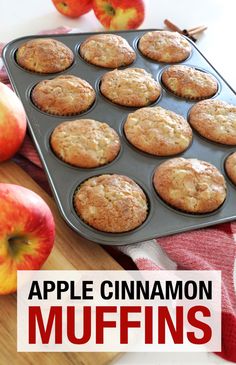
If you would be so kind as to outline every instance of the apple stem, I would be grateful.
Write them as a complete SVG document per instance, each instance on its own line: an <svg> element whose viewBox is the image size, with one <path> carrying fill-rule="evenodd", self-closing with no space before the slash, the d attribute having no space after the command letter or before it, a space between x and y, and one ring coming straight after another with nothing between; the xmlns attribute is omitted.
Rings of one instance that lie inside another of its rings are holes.
<svg viewBox="0 0 236 365"><path fill-rule="evenodd" d="M10 255L15 256L18 252L20 248L20 245L24 244L25 245L29 245L29 242L27 238L23 236L16 236L12 237L9 237L8 239Z"/></svg>
<svg viewBox="0 0 236 365"><path fill-rule="evenodd" d="M62 3L59 3L59 6L63 9L67 9L68 5L68 4L64 2L60 2Z"/></svg>
<svg viewBox="0 0 236 365"><path fill-rule="evenodd" d="M109 16L113 16L115 15L115 11L114 7L110 4L106 4L104 7L106 12Z"/></svg>

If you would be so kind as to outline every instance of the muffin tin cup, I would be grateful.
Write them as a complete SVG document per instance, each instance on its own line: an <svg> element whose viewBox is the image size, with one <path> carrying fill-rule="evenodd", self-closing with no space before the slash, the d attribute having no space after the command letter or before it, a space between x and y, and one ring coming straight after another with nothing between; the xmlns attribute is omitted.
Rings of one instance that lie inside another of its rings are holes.
<svg viewBox="0 0 236 365"><path fill-rule="evenodd" d="M203 69L198 66L190 64L186 61L192 56L189 56L189 58L181 63L180 61L179 64L183 64L188 67L190 67L202 72L209 74L209 75L214 77L217 83L217 91L212 96L208 97L188 97L174 92L170 89L168 87L163 81L162 78L163 73L168 67L172 65L173 67L173 64L168 64L168 66L165 65L162 70L159 74L159 80L158 80L160 84L166 91L174 96L174 97L179 98L183 100L190 101L195 103L199 101L216 98L219 93L220 93L220 89L221 85L219 80L218 77L209 70ZM175 65L178 65L178 63L175 63Z"/></svg>
<svg viewBox="0 0 236 365"><path fill-rule="evenodd" d="M21 99L27 114L29 128L45 170L60 212L67 223L82 236L88 239L102 244L113 245L129 244L168 235L213 225L219 223L230 221L236 218L236 187L229 181L224 169L224 161L227 156L234 151L232 147L211 142L201 137L193 130L193 141L186 151L177 155L186 158L197 158L211 163L217 167L226 178L227 188L228 193L224 204L213 213L197 215L181 212L169 206L160 199L153 185L153 173L156 167L166 160L176 156L162 157L153 156L138 150L127 141L123 131L123 125L129 113L138 108L119 106L106 99L99 91L99 82L102 76L111 69L103 68L90 64L83 60L79 54L79 45L93 33L80 33L78 34L56 35L39 36L54 38L68 46L74 53L74 63L66 71L53 74L37 74L24 70L16 63L15 54L18 47L25 41L38 37L32 36L20 38L11 42L4 48L3 57L12 85ZM134 230L124 233L105 233L92 228L80 219L76 213L73 204L74 193L81 183L90 178L103 174L119 174L128 176L136 182L146 193L149 203L149 215L143 224ZM77 168L60 161L54 154L50 148L50 136L54 128L62 122L84 118L84 117L108 123L111 127L117 131L121 141L121 150L115 160L108 164L97 168ZM55 116L42 112L34 106L30 99L30 90L40 81L58 76L60 74L72 74L88 81L96 91L96 102L89 110L82 114L68 117ZM208 72L216 77L219 86L218 91L214 98L223 100L229 103L236 104L236 94L200 52L194 43L190 41L192 48L191 56L179 64L190 65ZM149 30L114 32L125 38L135 50L137 58L129 67L140 67L151 73L156 80L160 80L163 69L169 64L155 62L142 55L137 48L139 38ZM180 114L187 119L189 109L197 102L177 97L162 87L161 97L150 107L157 105Z"/></svg>

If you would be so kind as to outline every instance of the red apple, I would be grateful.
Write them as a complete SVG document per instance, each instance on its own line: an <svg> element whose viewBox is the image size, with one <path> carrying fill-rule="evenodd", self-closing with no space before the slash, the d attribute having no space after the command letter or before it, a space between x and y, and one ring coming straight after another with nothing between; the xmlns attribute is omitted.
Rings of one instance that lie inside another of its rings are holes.
<svg viewBox="0 0 236 365"><path fill-rule="evenodd" d="M26 117L25 112L20 100L12 90L7 86L0 82L0 162L8 159L12 157L17 151L21 145L25 136L26 130Z"/></svg>
<svg viewBox="0 0 236 365"><path fill-rule="evenodd" d="M93 9L96 16L103 26L107 29L114 30L118 30L135 29L139 27L142 23L144 19L145 13L144 0L93 0Z"/></svg>
<svg viewBox="0 0 236 365"><path fill-rule="evenodd" d="M16 291L17 285L17 270L39 270L51 252L54 243L55 233L55 228L53 216L48 206L41 197L32 191L17 185L0 183L0 295L12 293Z"/></svg>
<svg viewBox="0 0 236 365"><path fill-rule="evenodd" d="M72 18L76 18L88 12L92 9L92 0L52 0L53 3L56 8L60 13L64 15Z"/></svg>

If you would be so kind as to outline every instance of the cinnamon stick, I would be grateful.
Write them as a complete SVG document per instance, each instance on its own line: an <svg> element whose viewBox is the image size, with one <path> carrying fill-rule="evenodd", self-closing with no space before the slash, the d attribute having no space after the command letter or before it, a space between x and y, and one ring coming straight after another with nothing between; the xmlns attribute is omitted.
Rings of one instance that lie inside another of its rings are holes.
<svg viewBox="0 0 236 365"><path fill-rule="evenodd" d="M172 30L181 33L179 34L183 34L182 30L177 26L171 22L167 19L166 20L165 18L164 23L168 28Z"/></svg>
<svg viewBox="0 0 236 365"><path fill-rule="evenodd" d="M196 29L188 30L188 34L191 36L201 33L208 28L206 27L208 26L200 26L198 27L194 28Z"/></svg>

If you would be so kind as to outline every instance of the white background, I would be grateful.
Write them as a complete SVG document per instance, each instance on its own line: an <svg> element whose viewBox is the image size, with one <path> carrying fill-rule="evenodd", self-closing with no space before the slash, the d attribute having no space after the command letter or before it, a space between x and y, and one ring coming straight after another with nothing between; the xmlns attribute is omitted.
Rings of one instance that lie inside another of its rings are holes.
<svg viewBox="0 0 236 365"><path fill-rule="evenodd" d="M189 28L204 24L208 26L208 30L199 39L197 44L201 51L234 89L236 89L236 73L235 69L236 63L234 58L236 46L236 0L146 0L146 16L142 28L163 28L163 19L167 18L175 23L181 28ZM73 20L64 17L56 12L50 0L0 0L0 41L9 41L14 38L35 33L43 29L48 29L63 25L80 28L83 31L90 31L103 30L95 18L92 12L84 16L79 19ZM146 354L139 353L135 354L126 354L116 361L114 365L179 365L186 364L191 365L224 364L231 364L211 354L205 353L184 354L162 353L154 354L148 353Z"/></svg>

